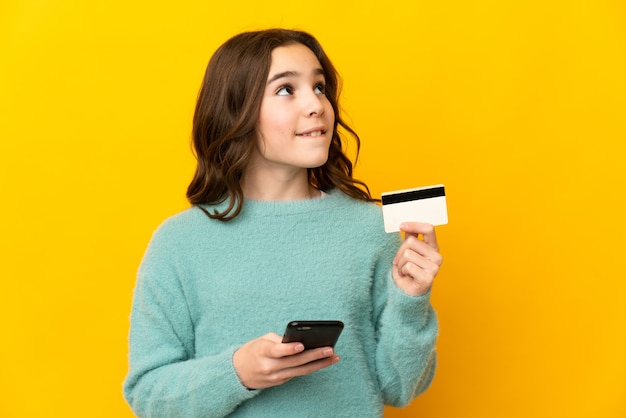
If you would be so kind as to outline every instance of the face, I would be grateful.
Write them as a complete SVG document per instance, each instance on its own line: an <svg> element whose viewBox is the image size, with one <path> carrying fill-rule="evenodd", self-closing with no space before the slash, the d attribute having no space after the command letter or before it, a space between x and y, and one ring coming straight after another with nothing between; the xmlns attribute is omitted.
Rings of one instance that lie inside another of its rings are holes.
<svg viewBox="0 0 626 418"><path fill-rule="evenodd" d="M270 69L257 123L258 141L258 154L255 162L255 166L275 169L298 170L322 166L327 160L329 148L333 133L334 112L330 103L325 95L325 79L321 65L312 51L301 43L275 48L272 52Z"/></svg>

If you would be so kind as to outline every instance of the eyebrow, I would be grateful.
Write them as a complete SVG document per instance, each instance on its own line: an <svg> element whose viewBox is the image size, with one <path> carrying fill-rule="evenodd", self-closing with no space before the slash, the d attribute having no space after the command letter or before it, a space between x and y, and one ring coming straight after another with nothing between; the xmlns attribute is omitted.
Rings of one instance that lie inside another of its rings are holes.
<svg viewBox="0 0 626 418"><path fill-rule="evenodd" d="M297 77L301 75L302 74L296 71L285 71L276 74L269 78L267 82L268 85L273 82L279 79L284 78L292 78ZM313 71L313 75L324 75L324 71L322 68L318 68Z"/></svg>

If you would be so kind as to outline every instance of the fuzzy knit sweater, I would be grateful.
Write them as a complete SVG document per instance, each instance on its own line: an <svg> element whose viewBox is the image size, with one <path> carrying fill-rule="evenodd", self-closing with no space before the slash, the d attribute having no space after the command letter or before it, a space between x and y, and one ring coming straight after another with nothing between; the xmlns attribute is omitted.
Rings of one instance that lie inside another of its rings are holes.
<svg viewBox="0 0 626 418"><path fill-rule="evenodd" d="M437 321L428 295L410 297L395 286L390 273L393 259L400 243L400 235L384 233L381 211L378 205L355 200L338 191L332 191L322 198L284 202L245 201L241 214L232 221L222 222L208 218L199 208L193 207L166 220L155 232L140 266L133 301L130 332L129 372L124 383L124 396L138 417L381 417L384 404L403 406L428 387L435 373ZM232 356L243 343L270 332L282 335L289 320L341 320L346 325L334 350L342 358L339 363L309 375L297 377L280 386L259 390L247 390L240 382L233 367Z"/></svg>

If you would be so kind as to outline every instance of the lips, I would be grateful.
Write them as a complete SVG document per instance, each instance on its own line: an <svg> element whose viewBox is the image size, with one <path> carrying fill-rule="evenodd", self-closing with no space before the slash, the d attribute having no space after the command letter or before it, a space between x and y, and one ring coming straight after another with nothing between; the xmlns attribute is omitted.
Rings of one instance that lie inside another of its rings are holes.
<svg viewBox="0 0 626 418"><path fill-rule="evenodd" d="M324 135L325 132L321 131L312 131L314 132L307 133L295 134L298 136L318 137Z"/></svg>
<svg viewBox="0 0 626 418"><path fill-rule="evenodd" d="M296 132L296 136L307 137L318 137L322 136L326 134L326 130L322 128L314 128L303 132L297 133Z"/></svg>

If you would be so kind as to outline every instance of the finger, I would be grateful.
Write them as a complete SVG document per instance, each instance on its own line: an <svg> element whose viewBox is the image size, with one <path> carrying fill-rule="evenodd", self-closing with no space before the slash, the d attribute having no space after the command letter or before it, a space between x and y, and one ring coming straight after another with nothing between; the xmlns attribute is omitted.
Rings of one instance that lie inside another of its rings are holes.
<svg viewBox="0 0 626 418"><path fill-rule="evenodd" d="M422 235L423 237L423 241L427 244L433 248L438 252L439 250L436 234L434 227L433 226L431 231Z"/></svg>
<svg viewBox="0 0 626 418"><path fill-rule="evenodd" d="M439 267L442 261L441 256L432 248L420 240L414 237L409 237L405 242L396 257L397 261L393 266L392 272L394 280L399 287L403 289L405 293L416 296L426 293L430 288L439 271Z"/></svg>
<svg viewBox="0 0 626 418"><path fill-rule="evenodd" d="M305 364L291 369L295 376L299 376L312 373L335 364L340 361L340 357L335 355L321 359L306 363Z"/></svg>
<svg viewBox="0 0 626 418"><path fill-rule="evenodd" d="M404 258L395 266L400 277L411 277L417 280L422 280L427 279L431 281L439 273L439 264L430 260L420 256L417 256L412 258Z"/></svg>
<svg viewBox="0 0 626 418"><path fill-rule="evenodd" d="M428 244L424 241L409 235L401 245L396 255L394 264L398 264L402 259L409 260L413 260L416 256L420 256L437 264L438 265L442 265L442 256L438 253L437 249Z"/></svg>
<svg viewBox="0 0 626 418"><path fill-rule="evenodd" d="M417 237L421 234L423 238L423 241L438 251L439 249L437 242L436 234L434 226L432 224L416 222L405 222L400 225L400 229L405 232L409 236L413 236Z"/></svg>
<svg viewBox="0 0 626 418"><path fill-rule="evenodd" d="M339 361L339 357L335 355L332 347L324 347L316 349L306 350L302 353L273 360L272 369L265 370L265 376L270 379L272 385L281 384L297 376L308 374L329 366Z"/></svg>
<svg viewBox="0 0 626 418"><path fill-rule="evenodd" d="M281 336L277 334L272 332L273 333L269 333L263 336L263 338L268 339L273 342L278 343L282 342L282 338Z"/></svg>
<svg viewBox="0 0 626 418"><path fill-rule="evenodd" d="M404 232L416 235L423 234L431 232L435 227L431 224L420 222L404 222L400 224L400 229Z"/></svg>
<svg viewBox="0 0 626 418"><path fill-rule="evenodd" d="M322 359L332 357L334 354L334 349L331 347L322 347L320 348L310 349L281 359L284 368L289 368L301 366L308 363L316 361Z"/></svg>
<svg viewBox="0 0 626 418"><path fill-rule="evenodd" d="M270 346L266 352L267 357L277 359L281 358L295 355L304 352L305 348L303 344L299 342L287 343L282 343L274 343Z"/></svg>
<svg viewBox="0 0 626 418"><path fill-rule="evenodd" d="M276 377L281 380L288 380L294 377L306 375L318 371L322 369L330 366L340 361L339 356L331 355L330 357L326 357L310 361L287 368L282 370L277 373Z"/></svg>
<svg viewBox="0 0 626 418"><path fill-rule="evenodd" d="M410 260L404 260L398 264L398 269L402 276L409 276L418 281L432 281L437 275L439 271L439 265L433 261L420 257L416 257Z"/></svg>
<svg viewBox="0 0 626 418"><path fill-rule="evenodd" d="M414 296L419 296L428 292L434 281L434 276L422 269L411 263L407 263L403 268L403 272L400 272L396 265L393 269L393 275L396 285L402 289L406 294Z"/></svg>
<svg viewBox="0 0 626 418"><path fill-rule="evenodd" d="M304 346L301 342L286 343L282 343L282 337L274 333L270 333L263 336L262 338L267 344L264 345L263 353L267 357L276 359L300 353L304 350Z"/></svg>

